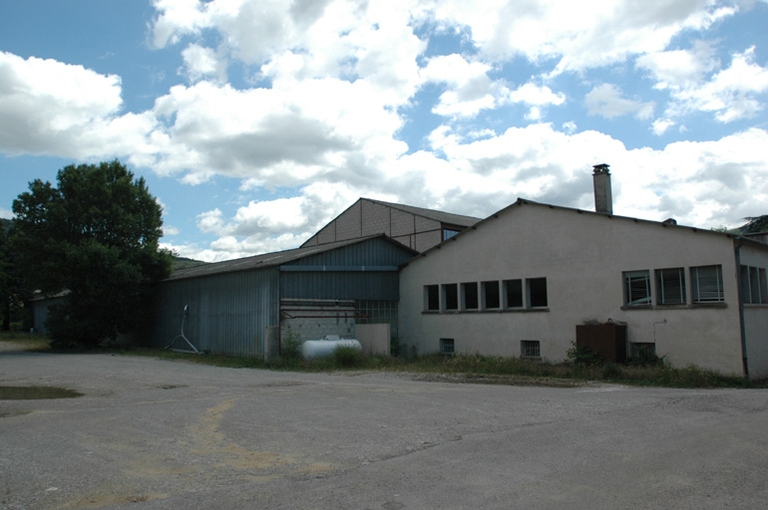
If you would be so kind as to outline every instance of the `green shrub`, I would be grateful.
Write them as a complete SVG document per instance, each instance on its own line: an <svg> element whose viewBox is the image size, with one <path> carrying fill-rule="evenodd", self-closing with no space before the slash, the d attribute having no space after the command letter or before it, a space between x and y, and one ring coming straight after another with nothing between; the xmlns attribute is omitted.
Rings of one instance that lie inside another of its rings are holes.
<svg viewBox="0 0 768 510"><path fill-rule="evenodd" d="M288 328L286 335L283 337L282 342L281 357L288 359L302 359L302 352L301 348L303 343L300 336Z"/></svg>
<svg viewBox="0 0 768 510"><path fill-rule="evenodd" d="M349 346L337 346L333 353L334 359L339 367L354 367L362 365L363 359L363 355L361 351L355 347Z"/></svg>
<svg viewBox="0 0 768 510"><path fill-rule="evenodd" d="M602 356L592 349L583 345L578 345L574 342L572 342L572 346L566 353L567 359L571 362L578 365L585 365L589 366L602 365L605 361Z"/></svg>

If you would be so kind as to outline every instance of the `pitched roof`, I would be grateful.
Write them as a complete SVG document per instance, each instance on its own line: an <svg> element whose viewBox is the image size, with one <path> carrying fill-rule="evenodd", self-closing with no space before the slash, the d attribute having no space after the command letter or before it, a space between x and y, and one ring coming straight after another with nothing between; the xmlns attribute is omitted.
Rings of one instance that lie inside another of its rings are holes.
<svg viewBox="0 0 768 510"><path fill-rule="evenodd" d="M412 214L434 220L446 224L454 225L462 227L468 227L480 221L481 218L450 213L437 210L429 209L418 207L366 198L362 198L359 200L365 200L370 202L406 212Z"/></svg>
<svg viewBox="0 0 768 510"><path fill-rule="evenodd" d="M352 245L376 238L381 238L415 254L416 252L392 240L383 233L371 236L288 250L257 255L243 258L180 269L172 273L165 281L193 278L254 269L262 269L277 266L304 258L311 255L327 252L343 247Z"/></svg>

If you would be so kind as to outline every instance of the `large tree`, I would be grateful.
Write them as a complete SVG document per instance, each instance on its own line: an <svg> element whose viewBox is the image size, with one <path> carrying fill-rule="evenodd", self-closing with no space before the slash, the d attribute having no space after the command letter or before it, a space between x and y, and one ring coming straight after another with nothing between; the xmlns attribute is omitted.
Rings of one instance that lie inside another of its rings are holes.
<svg viewBox="0 0 768 510"><path fill-rule="evenodd" d="M116 338L120 334L133 332L148 318L152 285L169 275L172 263L171 253L159 248L158 242L162 232L162 209L150 193L143 178L137 178L117 160L93 165L66 166L57 173L57 187L37 179L29 184L29 191L20 194L13 204L15 219L11 242L19 268L30 286L45 293L70 292L64 303L51 309L46 326L55 345L64 346L94 347L103 340Z"/></svg>

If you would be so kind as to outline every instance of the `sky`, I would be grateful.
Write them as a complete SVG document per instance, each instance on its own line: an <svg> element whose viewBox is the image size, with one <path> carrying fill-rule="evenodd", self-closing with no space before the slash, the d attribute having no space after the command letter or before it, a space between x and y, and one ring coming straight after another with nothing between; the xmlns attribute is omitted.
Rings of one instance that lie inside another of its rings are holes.
<svg viewBox="0 0 768 510"><path fill-rule="evenodd" d="M475 3L464 0L28 0L0 2L0 217L12 218L12 202L35 178L55 183L57 171L66 166L118 159L143 178L164 209L164 246L187 258L218 261L296 247L358 199L365 197L484 218L520 198L593 211L592 166L610 164L615 214L658 221L673 217L681 224L704 228L735 227L768 211L768 0L589 0L489 0Z"/></svg>

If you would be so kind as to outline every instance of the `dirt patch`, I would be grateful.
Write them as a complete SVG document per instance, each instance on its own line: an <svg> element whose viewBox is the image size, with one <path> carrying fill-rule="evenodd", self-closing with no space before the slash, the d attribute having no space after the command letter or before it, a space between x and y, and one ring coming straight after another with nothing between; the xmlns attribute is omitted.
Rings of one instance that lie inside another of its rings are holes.
<svg viewBox="0 0 768 510"><path fill-rule="evenodd" d="M0 386L0 400L32 400L47 399L76 398L82 396L83 394L67 388L43 386Z"/></svg>

